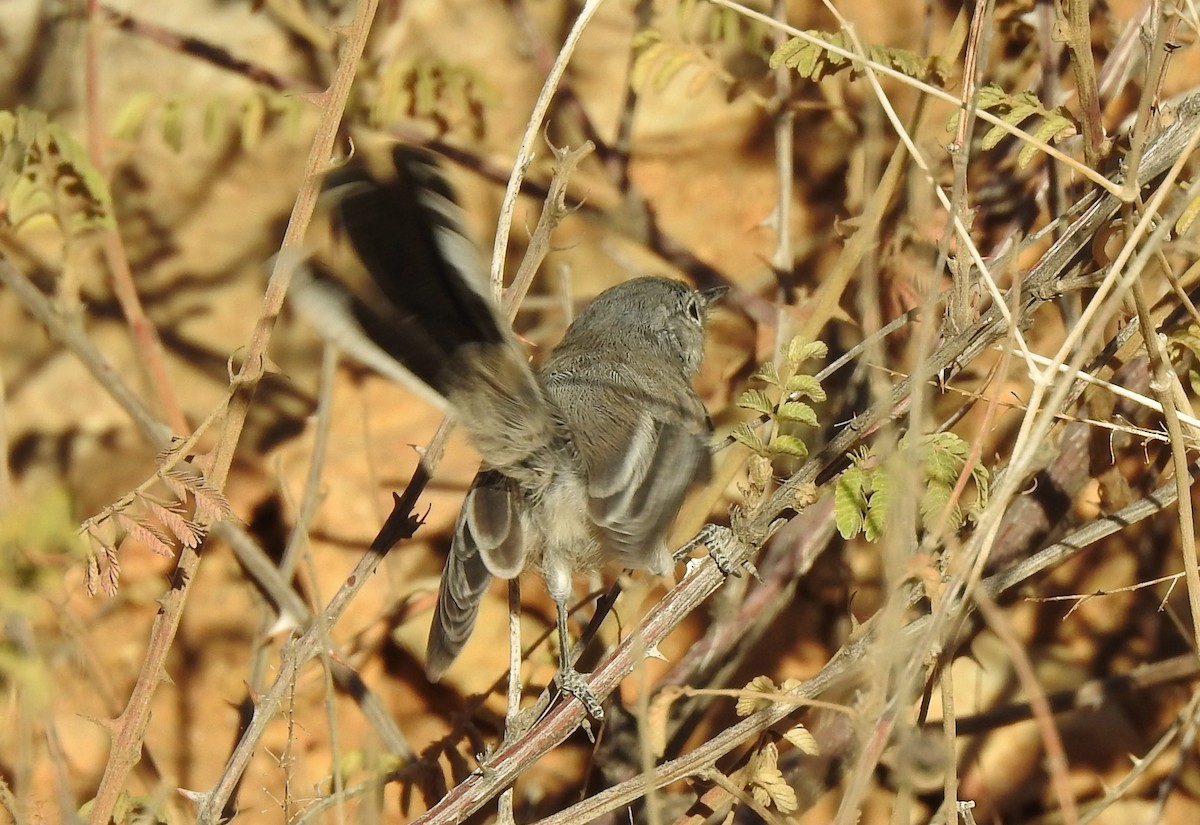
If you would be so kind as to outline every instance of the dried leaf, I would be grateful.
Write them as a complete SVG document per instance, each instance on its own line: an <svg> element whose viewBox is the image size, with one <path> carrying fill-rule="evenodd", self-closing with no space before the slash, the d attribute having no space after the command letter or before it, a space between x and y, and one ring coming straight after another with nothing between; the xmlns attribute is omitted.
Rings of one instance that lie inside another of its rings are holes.
<svg viewBox="0 0 1200 825"><path fill-rule="evenodd" d="M771 705L773 700L765 698L759 698L742 694L738 699L735 707L735 711L739 717L748 716ZM778 690L769 676L761 675L756 677L742 689L747 692L765 692L774 693Z"/></svg>
<svg viewBox="0 0 1200 825"><path fill-rule="evenodd" d="M172 480L167 482L174 491L179 484L196 500L196 522L202 525L208 525L232 515L232 507L223 494L214 488L194 465L184 462L159 475L166 481L168 476Z"/></svg>
<svg viewBox="0 0 1200 825"><path fill-rule="evenodd" d="M764 456L760 455L755 455L750 458L748 469L751 484L758 488L765 488L773 478L774 474L770 460Z"/></svg>
<svg viewBox="0 0 1200 825"><path fill-rule="evenodd" d="M795 791L787 782L778 768L763 769L757 772L753 780L755 789L761 789L766 795L771 803L782 813L786 814L794 812L798 809L798 803ZM756 793L756 799L760 797Z"/></svg>
<svg viewBox="0 0 1200 825"><path fill-rule="evenodd" d="M97 591L103 591L106 596L112 597L117 592L120 572L120 567L115 549L110 545L97 540L97 551L89 555L85 575L85 590L89 596L94 596ZM88 534L95 540L94 532Z"/></svg>
<svg viewBox="0 0 1200 825"><path fill-rule="evenodd" d="M816 502L819 496L819 489L815 483L805 483L795 488L791 505L795 510L800 511Z"/></svg>
<svg viewBox="0 0 1200 825"><path fill-rule="evenodd" d="M120 564L115 548L106 547L102 567L103 575L101 586L104 593L111 598L117 593L120 574Z"/></svg>
<svg viewBox="0 0 1200 825"><path fill-rule="evenodd" d="M652 751L656 757L660 757L665 753L668 731L668 723L671 705L682 695L682 687L675 685L668 685L657 692L649 704L647 711L647 734Z"/></svg>
<svg viewBox="0 0 1200 825"><path fill-rule="evenodd" d="M820 748L815 738L810 731L802 725L797 725L784 733L783 737L796 748L801 752L807 755L815 756L820 754Z"/></svg>
<svg viewBox="0 0 1200 825"><path fill-rule="evenodd" d="M90 554L87 559L85 573L85 591L89 597L95 596L99 589L100 571L98 559L95 554Z"/></svg>
<svg viewBox="0 0 1200 825"><path fill-rule="evenodd" d="M157 527L134 519L125 513L118 513L116 517L118 522L128 535L143 543L156 554L168 557L173 557L174 553L170 538L159 531Z"/></svg>
<svg viewBox="0 0 1200 825"><path fill-rule="evenodd" d="M199 523L206 525L210 525L232 515L232 507L226 498L218 492L208 489L197 489L193 488L192 492L196 503L196 512Z"/></svg>
<svg viewBox="0 0 1200 825"><path fill-rule="evenodd" d="M158 521L169 530L182 545L188 548L194 548L198 546L203 537L203 533L193 524L186 519L181 513L174 509L166 507L143 496L141 500L143 504Z"/></svg>
<svg viewBox="0 0 1200 825"><path fill-rule="evenodd" d="M159 478L175 497L177 501L182 503L188 501L189 490L188 486L176 476L170 473L163 473L159 472Z"/></svg>
<svg viewBox="0 0 1200 825"><path fill-rule="evenodd" d="M752 793L759 803L765 805L772 804L783 814L794 812L798 806L794 789L787 783L778 767L778 749L774 742L767 742L754 756L750 781Z"/></svg>

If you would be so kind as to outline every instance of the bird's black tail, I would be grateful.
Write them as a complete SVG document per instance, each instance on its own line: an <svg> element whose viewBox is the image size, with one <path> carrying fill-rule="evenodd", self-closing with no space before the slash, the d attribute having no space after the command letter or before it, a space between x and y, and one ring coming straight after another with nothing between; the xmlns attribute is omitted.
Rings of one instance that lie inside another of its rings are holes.
<svg viewBox="0 0 1200 825"><path fill-rule="evenodd" d="M330 242L295 280L291 298L304 316L326 336L354 356L393 378L398 364L438 394L445 397L460 350L467 345L510 346L507 330L486 291L486 269L477 249L465 231L460 207L432 155L400 144L381 156L369 157L365 151L326 176L321 207L329 213Z"/></svg>

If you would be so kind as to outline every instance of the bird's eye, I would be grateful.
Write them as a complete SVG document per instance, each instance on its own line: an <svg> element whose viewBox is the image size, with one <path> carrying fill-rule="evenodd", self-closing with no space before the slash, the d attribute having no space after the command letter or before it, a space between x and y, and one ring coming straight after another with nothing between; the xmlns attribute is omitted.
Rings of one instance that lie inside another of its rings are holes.
<svg viewBox="0 0 1200 825"><path fill-rule="evenodd" d="M704 310L699 301L698 301L693 298L689 301L688 309L691 316L698 324L702 324L704 319Z"/></svg>

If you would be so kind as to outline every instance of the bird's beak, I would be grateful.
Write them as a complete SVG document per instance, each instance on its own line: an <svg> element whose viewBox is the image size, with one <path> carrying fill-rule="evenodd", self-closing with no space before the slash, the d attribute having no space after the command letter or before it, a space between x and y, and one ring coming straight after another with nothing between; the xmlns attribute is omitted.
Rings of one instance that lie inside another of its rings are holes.
<svg viewBox="0 0 1200 825"><path fill-rule="evenodd" d="M710 306L724 296L731 288L727 286L720 286L700 291L704 304L705 309L709 308Z"/></svg>

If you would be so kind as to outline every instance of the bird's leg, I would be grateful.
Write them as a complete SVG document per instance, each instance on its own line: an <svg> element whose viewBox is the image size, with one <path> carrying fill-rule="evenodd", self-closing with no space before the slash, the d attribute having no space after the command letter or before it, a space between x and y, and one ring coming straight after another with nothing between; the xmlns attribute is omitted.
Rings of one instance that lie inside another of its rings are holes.
<svg viewBox="0 0 1200 825"><path fill-rule="evenodd" d="M675 561L680 562L687 558L693 550L702 545L707 548L710 556L721 573L727 577L731 575L741 577L741 570L735 567L731 561L729 552L725 549L733 539L732 531L727 528L712 524L706 524L694 537L680 548L674 555Z"/></svg>
<svg viewBox="0 0 1200 825"><path fill-rule="evenodd" d="M567 609L565 604L556 599L557 620L560 654L560 665L556 680L561 690L579 700L591 717L598 721L602 721L604 714L602 707L587 683L584 674L576 670L571 659L567 622Z"/></svg>

